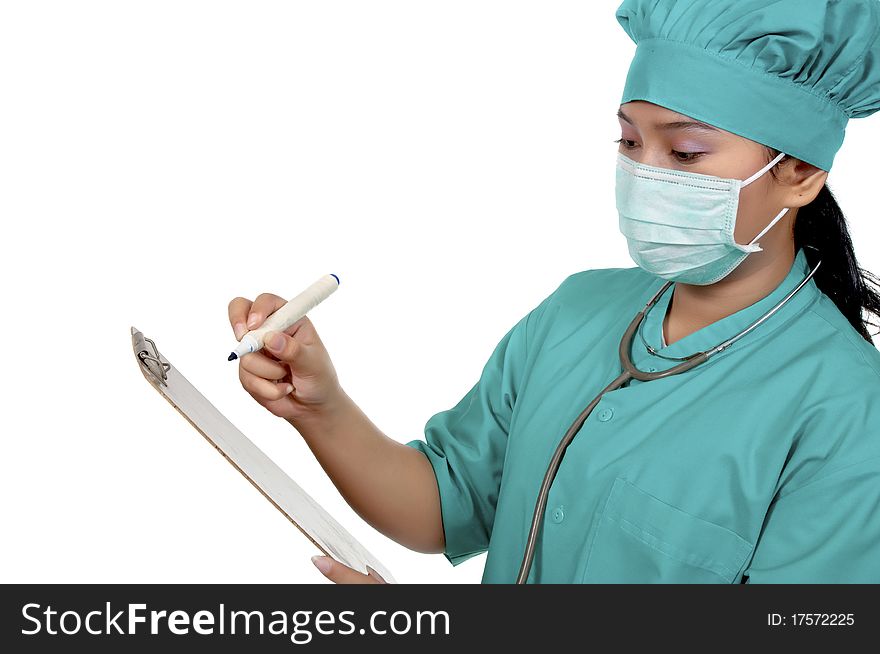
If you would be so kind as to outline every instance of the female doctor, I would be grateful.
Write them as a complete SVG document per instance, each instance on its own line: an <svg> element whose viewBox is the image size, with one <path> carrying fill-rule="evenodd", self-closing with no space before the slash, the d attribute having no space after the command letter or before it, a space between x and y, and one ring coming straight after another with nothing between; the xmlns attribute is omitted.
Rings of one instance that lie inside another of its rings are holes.
<svg viewBox="0 0 880 654"><path fill-rule="evenodd" d="M443 553L453 566L487 550L483 583L735 583L880 582L880 353L872 342L864 314L880 312L880 296L856 261L845 220L825 182L848 119L869 116L880 108L880 4L877 0L624 0L615 17L637 46L617 115L621 128L616 164L618 222L636 267L576 271L514 325L497 344L474 387L453 407L428 419L424 439L402 444L384 435L342 389L327 351L308 317L268 339L264 350L240 358L240 383L260 404L296 428L350 506L376 529L413 550ZM236 339L286 302L266 292L252 301L238 297L228 305ZM314 557L320 572L337 583L382 583L326 557Z"/></svg>

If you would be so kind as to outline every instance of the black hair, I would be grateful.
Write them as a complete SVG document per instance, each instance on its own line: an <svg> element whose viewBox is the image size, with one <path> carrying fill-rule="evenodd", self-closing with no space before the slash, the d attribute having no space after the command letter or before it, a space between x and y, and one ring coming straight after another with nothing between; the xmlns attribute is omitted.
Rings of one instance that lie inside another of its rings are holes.
<svg viewBox="0 0 880 654"><path fill-rule="evenodd" d="M811 269L819 258L823 261L813 278L818 288L833 301L840 311L864 339L873 344L872 337L868 330L867 325L879 326L867 320L867 314L880 315L880 279L858 265L844 215L826 182L813 201L798 209L794 226L795 251L804 246L804 252ZM764 146L769 153L768 163L779 154L779 150ZM788 160L790 155L786 155L779 162ZM774 168L770 173L775 176Z"/></svg>

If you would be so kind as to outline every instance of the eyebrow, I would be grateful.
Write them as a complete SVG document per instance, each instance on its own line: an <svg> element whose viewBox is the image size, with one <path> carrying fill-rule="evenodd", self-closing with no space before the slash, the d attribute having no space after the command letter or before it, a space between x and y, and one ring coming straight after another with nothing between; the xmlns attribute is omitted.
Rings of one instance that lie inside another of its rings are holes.
<svg viewBox="0 0 880 654"><path fill-rule="evenodd" d="M655 124L656 128L664 130L680 129L694 131L708 131L717 133L721 131L717 128L701 121L686 120L682 121L677 121ZM617 116L628 123L634 126L633 122L622 110L618 109Z"/></svg>

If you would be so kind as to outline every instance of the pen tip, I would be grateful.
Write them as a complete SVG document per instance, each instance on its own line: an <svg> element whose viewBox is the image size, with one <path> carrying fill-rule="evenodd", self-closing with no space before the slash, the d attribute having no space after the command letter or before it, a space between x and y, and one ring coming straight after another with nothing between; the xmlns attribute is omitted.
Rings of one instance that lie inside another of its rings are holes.
<svg viewBox="0 0 880 654"><path fill-rule="evenodd" d="M233 361L231 360L237 359L237 354L234 352L230 354L228 358L228 361Z"/></svg>

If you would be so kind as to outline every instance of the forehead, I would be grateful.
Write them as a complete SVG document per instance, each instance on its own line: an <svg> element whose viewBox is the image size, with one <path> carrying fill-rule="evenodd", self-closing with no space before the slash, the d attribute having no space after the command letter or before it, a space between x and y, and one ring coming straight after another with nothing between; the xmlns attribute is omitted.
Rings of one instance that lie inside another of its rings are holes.
<svg viewBox="0 0 880 654"><path fill-rule="evenodd" d="M641 127L651 127L662 130L677 130L698 131L706 134L725 135L731 134L713 125L659 105L645 101L632 101L620 105L617 114L622 121L632 124L637 124Z"/></svg>

